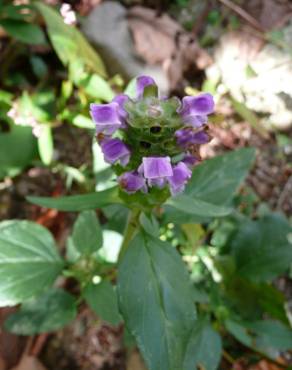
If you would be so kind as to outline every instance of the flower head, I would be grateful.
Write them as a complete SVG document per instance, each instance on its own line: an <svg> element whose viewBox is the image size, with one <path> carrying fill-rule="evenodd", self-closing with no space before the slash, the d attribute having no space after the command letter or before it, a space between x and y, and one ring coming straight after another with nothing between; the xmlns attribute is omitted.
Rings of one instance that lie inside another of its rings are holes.
<svg viewBox="0 0 292 370"><path fill-rule="evenodd" d="M213 97L209 94L204 93L197 96L188 96L183 98L181 102L178 98L159 98L157 87L153 78L146 76L139 76L136 81L136 98L131 98L124 94L117 95L110 104L92 104L90 108L91 115L96 125L97 138L102 150L106 162L111 163L118 176L118 184L125 193L132 194L138 192L146 193L152 199L151 204L162 202L170 195L174 195L183 191L192 174L193 167L200 161L199 150L200 145L207 143L210 139L206 129L208 117L214 110L214 104Z"/></svg>

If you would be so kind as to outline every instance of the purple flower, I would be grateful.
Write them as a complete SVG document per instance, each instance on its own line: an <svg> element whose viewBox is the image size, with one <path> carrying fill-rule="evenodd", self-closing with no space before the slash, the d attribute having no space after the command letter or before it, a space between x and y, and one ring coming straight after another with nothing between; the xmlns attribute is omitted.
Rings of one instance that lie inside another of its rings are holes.
<svg viewBox="0 0 292 370"><path fill-rule="evenodd" d="M143 173L145 178L150 179L157 179L166 177L174 175L173 174L172 168L171 166L170 157L144 157L143 160L142 164L139 168L139 172Z"/></svg>
<svg viewBox="0 0 292 370"><path fill-rule="evenodd" d="M143 97L143 95L145 87L153 85L156 85L154 80L152 77L148 76L141 76L137 78L136 83L136 94L137 94L136 98L139 99Z"/></svg>
<svg viewBox="0 0 292 370"><path fill-rule="evenodd" d="M179 145L184 148L187 148L193 145L198 145L207 143L209 141L209 137L207 133L204 131L195 132L192 128L185 128L176 131L175 134L177 141L178 145Z"/></svg>
<svg viewBox="0 0 292 370"><path fill-rule="evenodd" d="M181 116L185 124L198 128L202 126L207 123L207 115L213 113L214 109L214 102L213 98L211 94L206 93L200 95L196 97L191 96L187 96L182 99L182 105L178 112Z"/></svg>
<svg viewBox="0 0 292 370"><path fill-rule="evenodd" d="M128 114L124 107L126 102L130 99L129 98L126 94L118 94L112 101L112 102L117 103L119 107L118 108L118 112L119 116L125 120L127 118Z"/></svg>
<svg viewBox="0 0 292 370"><path fill-rule="evenodd" d="M113 164L119 161L122 166L126 166L128 164L130 157L130 152L126 145L119 139L113 138L115 139L106 139L101 142L101 148L104 155L104 158L106 162Z"/></svg>
<svg viewBox="0 0 292 370"><path fill-rule="evenodd" d="M197 116L205 116L210 114L213 113L214 109L214 102L213 97L210 93L205 93L195 97L193 96L187 96L182 99L182 106L179 113L184 116L194 115Z"/></svg>
<svg viewBox="0 0 292 370"><path fill-rule="evenodd" d="M171 194L174 195L179 193L183 191L188 180L191 178L192 172L187 166L184 162L179 162L178 164L173 167L173 176L169 177L168 180L170 187Z"/></svg>
<svg viewBox="0 0 292 370"><path fill-rule="evenodd" d="M122 189L127 192L127 193L132 194L140 190L144 192L147 192L147 188L145 180L142 176L137 173L133 172L126 172L118 178L118 182Z"/></svg>
<svg viewBox="0 0 292 370"><path fill-rule="evenodd" d="M112 135L117 129L121 127L122 123L121 118L119 114L119 103L114 102L107 104L90 104L90 113L92 118L96 125L96 134L102 133L108 135Z"/></svg>

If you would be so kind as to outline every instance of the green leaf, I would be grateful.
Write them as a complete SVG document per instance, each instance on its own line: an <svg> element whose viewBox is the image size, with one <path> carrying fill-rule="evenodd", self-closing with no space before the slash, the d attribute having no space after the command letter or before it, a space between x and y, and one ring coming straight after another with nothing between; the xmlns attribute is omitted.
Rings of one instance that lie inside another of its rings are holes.
<svg viewBox="0 0 292 370"><path fill-rule="evenodd" d="M73 26L65 24L61 15L52 8L42 2L37 2L35 5L45 19L50 40L58 56L64 65L67 66L74 63L79 60L83 65L87 67L92 71L103 77L106 77L106 71L102 60L85 38L81 32Z"/></svg>
<svg viewBox="0 0 292 370"><path fill-rule="evenodd" d="M44 123L41 127L41 133L39 137L38 138L38 148L41 160L45 165L49 165L52 161L53 157L54 146L52 133L52 129L49 125L45 124Z"/></svg>
<svg viewBox="0 0 292 370"><path fill-rule="evenodd" d="M60 273L63 267L63 262L57 251L54 239L47 229L37 224L27 221L10 221L0 223L1 230L0 239L0 306L15 305L39 293L52 284Z"/></svg>
<svg viewBox="0 0 292 370"><path fill-rule="evenodd" d="M220 335L212 329L211 324L204 320L198 320L193 327L192 333L188 345L183 370L193 370L200 367L206 370L217 370L221 358L222 344Z"/></svg>
<svg viewBox="0 0 292 370"><path fill-rule="evenodd" d="M185 194L193 196L201 200L217 205L224 205L228 204L246 176L255 158L255 150L252 148L244 148L224 154L205 161L194 169L192 177L186 188Z"/></svg>
<svg viewBox="0 0 292 370"><path fill-rule="evenodd" d="M229 332L231 334L240 342L245 345L249 347L252 347L253 343L253 337L249 335L247 328L245 328L242 324L235 321L229 319L225 321L225 324L226 328Z"/></svg>
<svg viewBox="0 0 292 370"><path fill-rule="evenodd" d="M120 309L128 329L135 338L149 370L173 370L182 369L185 352L189 336L196 318L195 309L192 299L192 294L187 273L179 255L170 245L141 232L131 242L121 261L118 271L118 295Z"/></svg>
<svg viewBox="0 0 292 370"><path fill-rule="evenodd" d="M291 328L285 325L280 322L272 320L263 320L251 323L246 323L246 327L250 330L257 335L256 342L256 346L261 349L265 351L268 349L274 349L282 351L290 350L292 347L292 333Z"/></svg>
<svg viewBox="0 0 292 370"><path fill-rule="evenodd" d="M219 206L203 201L198 198L194 198L184 194L182 194L169 199L166 204L171 206L183 212L188 213L192 215L203 217L220 217L225 216L231 213L232 209L227 207Z"/></svg>
<svg viewBox="0 0 292 370"><path fill-rule="evenodd" d="M233 237L231 243L231 250L236 262L238 274L252 281L259 282L270 281L288 269L292 261L292 247L288 240L288 236L292 230L288 222L283 216L276 214L271 214L257 221L249 221L243 224L238 231Z"/></svg>
<svg viewBox="0 0 292 370"><path fill-rule="evenodd" d="M96 74L92 74L94 75L88 75L86 78L79 81L78 86L80 86L84 88L85 92L89 95L94 98L103 100L107 102L109 102L113 99L115 95L108 82L106 82L103 78Z"/></svg>
<svg viewBox="0 0 292 370"><path fill-rule="evenodd" d="M147 215L145 213L141 213L139 220L140 224L144 230L144 231L153 236L159 238L160 235L159 224L157 220L154 216L153 214Z"/></svg>
<svg viewBox="0 0 292 370"><path fill-rule="evenodd" d="M44 34L42 30L39 26L19 20L6 19L4 20L0 20L0 24L5 30L9 35L15 38L19 41L29 44L45 44L46 42Z"/></svg>
<svg viewBox="0 0 292 370"><path fill-rule="evenodd" d="M72 240L76 249L82 254L89 255L95 252L102 247L103 240L102 235L102 231L98 220L94 211L84 211L80 213L74 225L72 236Z"/></svg>
<svg viewBox="0 0 292 370"><path fill-rule="evenodd" d="M118 305L116 292L110 282L104 280L100 283L96 285L94 284L89 284L85 289L83 293L86 301L92 310L103 320L113 325L118 325L122 320L118 309Z"/></svg>
<svg viewBox="0 0 292 370"><path fill-rule="evenodd" d="M187 186L184 192L184 196L194 199L194 201L206 202L210 205L222 207L228 205L232 199L235 193L246 176L255 158L255 150L252 148L244 148L224 154L205 161L194 169L192 177ZM180 211L172 206L167 206L167 219L172 222L178 222L183 223L192 221L196 222L206 220L206 217L196 214L189 213L187 216L183 211L185 210ZM215 208L214 212L209 212L210 214L218 212L223 213L227 212L227 209L219 210ZM194 209L196 207L187 207ZM205 206L201 203L200 206Z"/></svg>
<svg viewBox="0 0 292 370"><path fill-rule="evenodd" d="M27 197L27 200L42 207L53 208L64 211L78 211L89 210L99 208L115 203L122 203L118 196L118 191L117 187L114 187L103 191L81 195L65 196L60 197L56 198L46 197L39 197L31 196Z"/></svg>
<svg viewBox="0 0 292 370"><path fill-rule="evenodd" d="M5 328L11 332L20 335L31 335L58 330L66 325L75 318L77 313L75 299L75 297L61 289L53 288L42 295L32 299L22 304L21 309L17 312L9 316L5 323Z"/></svg>
<svg viewBox="0 0 292 370"><path fill-rule="evenodd" d="M18 174L21 170L29 164L37 154L37 143L35 138L32 134L31 128L18 126L12 126L10 132L4 133L0 132L0 179L6 176L14 176Z"/></svg>

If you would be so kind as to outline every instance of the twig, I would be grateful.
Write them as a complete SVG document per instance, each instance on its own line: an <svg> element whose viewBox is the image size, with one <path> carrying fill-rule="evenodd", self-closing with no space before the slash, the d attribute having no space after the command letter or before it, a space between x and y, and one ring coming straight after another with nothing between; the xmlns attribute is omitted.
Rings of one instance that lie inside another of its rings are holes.
<svg viewBox="0 0 292 370"><path fill-rule="evenodd" d="M265 30L259 22L247 12L238 5L234 3L230 0L217 0L219 1L224 5L229 8L236 13L243 19L256 29L261 32L265 32Z"/></svg>
<svg viewBox="0 0 292 370"><path fill-rule="evenodd" d="M29 354L32 356L37 357L40 353L41 352L44 345L46 341L49 336L48 332L43 334L39 334L41 335L37 336L34 344Z"/></svg>

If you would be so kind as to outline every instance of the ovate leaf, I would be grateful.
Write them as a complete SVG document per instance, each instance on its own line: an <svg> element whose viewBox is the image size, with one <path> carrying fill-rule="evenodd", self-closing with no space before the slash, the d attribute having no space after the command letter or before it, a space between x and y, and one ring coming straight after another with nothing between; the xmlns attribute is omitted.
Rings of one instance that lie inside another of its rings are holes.
<svg viewBox="0 0 292 370"><path fill-rule="evenodd" d="M81 254L85 255L89 255L97 251L101 247L103 242L102 235L102 231L98 220L94 211L84 211L80 213L74 225L72 236L72 241L75 247Z"/></svg>
<svg viewBox="0 0 292 370"><path fill-rule="evenodd" d="M242 276L252 281L259 282L270 281L286 270L290 265L292 261L292 246L288 239L289 234L292 230L288 222L283 216L276 214L271 214L257 221L248 221L244 223L233 237L231 243L231 250L236 262L238 273Z"/></svg>
<svg viewBox="0 0 292 370"><path fill-rule="evenodd" d="M20 335L31 335L58 330L74 319L77 313L75 299L75 297L61 289L55 288L48 291L42 295L36 298L34 298L24 303L19 311L11 315L5 323L5 328L11 332Z"/></svg>
<svg viewBox="0 0 292 370"><path fill-rule="evenodd" d="M135 338L149 370L175 370L182 369L187 343L196 318L192 295L187 273L179 255L170 245L141 232L131 242L128 249L122 259L118 272L118 292L120 309L128 329Z"/></svg>
<svg viewBox="0 0 292 370"><path fill-rule="evenodd" d="M15 305L39 293L47 287L53 284L54 281L61 271L63 266L63 262L57 251L54 239L47 229L37 224L27 221L9 221L0 223L0 306Z"/></svg>
<svg viewBox="0 0 292 370"><path fill-rule="evenodd" d="M193 328L190 340L188 344L185 360L183 370L193 370L198 368L202 368L206 370L216 370L218 367L221 358L222 344L220 335L213 329L208 321L204 320L198 320L193 327Z"/></svg>
<svg viewBox="0 0 292 370"><path fill-rule="evenodd" d="M197 222L206 220L206 217L215 217L229 213L226 207L232 199L235 193L246 176L255 158L255 150L252 148L243 148L223 155L217 156L211 159L204 161L194 169L192 177L187 185L183 195L186 198L180 199L186 208L178 204L176 197L167 203L172 206L167 206L167 220L172 222L176 221L181 223L194 221Z"/></svg>
<svg viewBox="0 0 292 370"><path fill-rule="evenodd" d="M84 292L84 296L86 301L92 310L103 320L113 325L118 325L122 320L122 319L119 313L118 306L117 297L116 292L110 282L104 280L100 283L96 285L94 284L90 284L85 288Z"/></svg>

